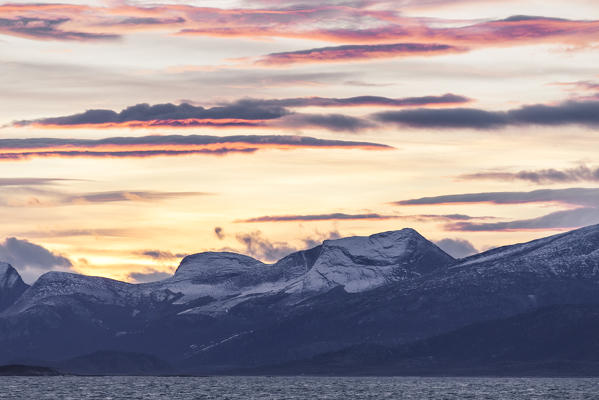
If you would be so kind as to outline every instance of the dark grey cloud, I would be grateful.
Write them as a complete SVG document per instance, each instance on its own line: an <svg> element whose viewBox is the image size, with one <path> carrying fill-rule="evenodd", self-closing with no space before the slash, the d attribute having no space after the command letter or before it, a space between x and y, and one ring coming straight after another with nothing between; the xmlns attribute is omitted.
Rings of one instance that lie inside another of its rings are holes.
<svg viewBox="0 0 599 400"><path fill-rule="evenodd" d="M267 222L282 222L315 221L342 220L384 220L389 219L400 218L402 217L391 215L383 215L375 213L357 214L333 213L329 214L299 215L264 216L237 221L236 222L248 223Z"/></svg>
<svg viewBox="0 0 599 400"><path fill-rule="evenodd" d="M135 272L128 274L128 279L136 283L146 283L158 281L166 279L172 276L172 274L165 272L154 270L146 272Z"/></svg>
<svg viewBox="0 0 599 400"><path fill-rule="evenodd" d="M495 192L446 195L398 201L392 204L399 205L433 205L457 203L482 203L505 204L538 203L536 202L553 202L578 206L593 206L599 203L599 188L569 188L567 189L546 189L527 192Z"/></svg>
<svg viewBox="0 0 599 400"><path fill-rule="evenodd" d="M593 207L586 207L570 210L558 211L536 218L516 220L504 222L484 223L460 222L447 225L446 229L457 231L499 231L522 230L576 228L595 224L599 224L599 208Z"/></svg>
<svg viewBox="0 0 599 400"><path fill-rule="evenodd" d="M0 33L24 37L33 39L54 40L88 41L101 40L111 40L118 39L120 35L62 30L61 26L70 21L70 18L60 18L50 19L26 17L18 17L14 18L0 18Z"/></svg>
<svg viewBox="0 0 599 400"><path fill-rule="evenodd" d="M453 238L446 238L434 242L437 246L450 255L455 258L463 258L478 253L478 250L468 241L463 239Z"/></svg>
<svg viewBox="0 0 599 400"><path fill-rule="evenodd" d="M496 129L514 125L518 126L523 125L558 126L570 124L576 124L591 127L599 127L599 101L570 101L555 106L541 105L530 105L507 111L488 111L480 109L464 108L440 109L424 109L393 111L388 111L374 114L372 118L377 121L385 123L391 123L418 128L449 128Z"/></svg>
<svg viewBox="0 0 599 400"><path fill-rule="evenodd" d="M371 128L375 126L372 122L365 119L339 114L294 114L284 118L276 124L287 128L310 128L314 127L327 129L331 131L343 131L356 132Z"/></svg>
<svg viewBox="0 0 599 400"><path fill-rule="evenodd" d="M221 227L215 227L214 230L214 232L216 236L219 240L223 240L225 238L225 234L223 228Z"/></svg>
<svg viewBox="0 0 599 400"><path fill-rule="evenodd" d="M221 120L238 119L252 121L256 121L276 119L288 114L287 110L282 107L274 105L262 105L242 102L238 102L222 106L206 108L185 103L177 105L169 103L153 105L145 104L139 104L127 108L119 112L105 109L96 109L88 110L83 113L60 117L15 122L16 125L25 125L32 124L68 126L73 125L88 125L114 123L114 124L132 122L162 121L161 126L175 126L180 125L182 121L193 119L204 120ZM245 125L241 122L231 122L230 125Z"/></svg>
<svg viewBox="0 0 599 400"><path fill-rule="evenodd" d="M578 167L561 170L555 169L525 170L517 172L482 172L471 174L461 175L460 179L473 180L484 179L506 181L520 180L527 181L539 184L562 183L580 182L582 181L599 182L599 168L590 168L586 166L580 166Z"/></svg>
<svg viewBox="0 0 599 400"><path fill-rule="evenodd" d="M377 96L359 96L343 98L309 97L277 99L257 99L250 98L239 101L250 104L285 107L342 107L365 106L413 107L413 106L436 105L464 103L469 102L469 98L462 96L448 93L440 96L429 96L398 98L392 98Z"/></svg>
<svg viewBox="0 0 599 400"><path fill-rule="evenodd" d="M155 260L175 260L180 259L186 256L188 254L180 253L173 253L169 251L153 250L145 250L140 252L140 256L141 255L148 257Z"/></svg>
<svg viewBox="0 0 599 400"><path fill-rule="evenodd" d="M246 126L244 127L269 126L288 128L320 127L336 131L356 131L373 127L373 122L365 119L341 114L294 114L286 107L307 107L311 106L326 107L334 106L339 107L373 105L395 107L403 107L432 104L434 105L463 103L470 100L464 97L452 94L446 94L441 96L430 96L392 99L378 96L362 96L347 98L330 98L316 97L277 99L244 99L210 108L193 105L187 102L177 105L171 103L154 105L140 104L125 109L119 112L105 109L88 110L82 113L59 117L17 121L14 125L21 126L33 124L51 126L68 126L116 124L125 124L129 127L154 127L158 126L181 127L206 126L219 127Z"/></svg>
<svg viewBox="0 0 599 400"><path fill-rule="evenodd" d="M11 237L0 243L0 260L7 262L18 269L24 269L31 268L41 270L50 270L57 267L66 268L72 267L72 262L67 258L59 254L52 252L41 246L25 240Z"/></svg>

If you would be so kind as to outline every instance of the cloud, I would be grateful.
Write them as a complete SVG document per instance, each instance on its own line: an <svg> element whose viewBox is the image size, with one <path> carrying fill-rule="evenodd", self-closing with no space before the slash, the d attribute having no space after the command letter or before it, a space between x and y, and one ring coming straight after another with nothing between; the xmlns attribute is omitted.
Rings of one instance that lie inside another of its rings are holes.
<svg viewBox="0 0 599 400"><path fill-rule="evenodd" d="M173 253L169 251L153 250L145 250L138 253L141 255L148 257L155 260L174 260L181 259L187 255L183 253Z"/></svg>
<svg viewBox="0 0 599 400"><path fill-rule="evenodd" d="M265 262L275 262L288 255L295 252L320 245L324 240L333 239L337 239L341 236L338 231L334 230L324 233L317 231L310 235L299 238L303 245L298 247L285 242L278 241L274 241L264 237L260 230L248 233L237 233L233 235L226 235L221 227L215 227L215 233L220 240L223 240L230 236L245 247L241 250L237 250L229 247L219 249L219 251L226 251L241 252Z"/></svg>
<svg viewBox="0 0 599 400"><path fill-rule="evenodd" d="M270 222L277 222L320 221L343 220L385 220L389 219L400 218L399 216L389 215L383 215L374 213L362 214L331 213L333 214L298 215L265 216L236 221L237 222L247 223Z"/></svg>
<svg viewBox="0 0 599 400"><path fill-rule="evenodd" d="M361 131L365 129L373 128L376 125L365 119L339 114L328 114L324 115L314 114L293 114L282 119L278 125L290 128L310 128L314 127L319 128L324 128L331 131L345 131L354 132Z"/></svg>
<svg viewBox="0 0 599 400"><path fill-rule="evenodd" d="M0 204L6 207L38 207L62 205L78 205L119 202L152 202L198 196L206 196L213 195L213 193L201 192L183 192L149 191L113 191L78 193L71 193L60 190L51 190L25 186L13 188L9 190L0 190L2 200Z"/></svg>
<svg viewBox="0 0 599 400"><path fill-rule="evenodd" d="M450 93L438 96L428 96L397 98L392 98L377 96L358 96L346 98L308 97L276 99L253 99L253 98L242 100L249 103L260 105L286 107L296 108L297 107L345 107L368 106L403 107L410 107L432 105L447 105L465 103L471 101L467 97Z"/></svg>
<svg viewBox="0 0 599 400"><path fill-rule="evenodd" d="M39 157L73 157L106 158L172 156L199 154L208 155L225 155L231 153L251 153L265 149L277 149L281 150L305 148L359 149L366 150L390 150L392 146L368 142L347 141L320 139L302 136L263 135L217 136L193 135L172 135L168 136L116 137L95 140L91 139L36 138L26 139L0 139L0 160L11 161L16 161Z"/></svg>
<svg viewBox="0 0 599 400"><path fill-rule="evenodd" d="M223 228L221 227L215 227L214 230L214 232L216 236L219 240L223 240L225 238L225 234Z"/></svg>
<svg viewBox="0 0 599 400"><path fill-rule="evenodd" d="M117 237L122 238L131 237L139 235L139 231L131 229L118 228L114 229L110 228L101 228L97 229L76 229L54 230L39 230L23 232L20 235L29 237L38 238L74 237L84 236L103 237Z"/></svg>
<svg viewBox="0 0 599 400"><path fill-rule="evenodd" d="M235 37L256 39L273 38L289 38L349 44L392 45L399 40L412 43L446 43L453 46L467 46L473 48L495 46L517 46L533 43L569 44L583 46L595 42L599 27L599 20L573 20L535 16L517 16L496 20L477 20L469 21L404 16L406 7L410 7L417 13L418 7L437 7L449 1L404 2L363 1L325 2L303 1L299 2L264 2L260 5L252 3L243 8L217 8L170 2L156 3L149 5L117 2L107 5L63 4L0 4L0 33L40 40L104 40L142 31L153 31L158 33L212 37Z"/></svg>
<svg viewBox="0 0 599 400"><path fill-rule="evenodd" d="M405 200L395 202L392 204L405 206L412 205L431 205L473 203L512 204L535 203L556 203L573 206L593 206L599 203L599 188L569 188L567 189L546 189L527 192L493 192L446 195Z"/></svg>
<svg viewBox="0 0 599 400"><path fill-rule="evenodd" d="M457 231L504 231L527 230L560 229L572 229L595 224L599 224L599 208L593 207L586 207L569 210L558 211L536 218L516 220L504 222L483 223L460 222L453 224L446 225L446 229ZM596 200L595 204L599 203Z"/></svg>
<svg viewBox="0 0 599 400"><path fill-rule="evenodd" d="M119 126L123 125L131 127L169 126L256 126L267 120L279 118L290 113L281 106L238 102L222 106L206 108L185 103L177 105L169 103L153 105L145 104L139 104L127 108L119 112L103 109L89 110L83 113L60 117L42 119L30 121L19 121L14 124L18 126L28 125L41 126L92 126L96 125L109 126Z"/></svg>
<svg viewBox="0 0 599 400"><path fill-rule="evenodd" d="M297 248L291 246L284 242L279 242L271 241L263 237L261 231L257 231L249 233L241 234L236 235L236 239L240 242L245 245L245 253L255 258L266 261L276 261L298 250Z"/></svg>
<svg viewBox="0 0 599 400"><path fill-rule="evenodd" d="M82 204L89 203L104 203L130 201L155 201L172 199L193 196L211 195L210 193L200 192L171 192L149 191L107 191L105 192L98 192L64 196L61 202L66 203Z"/></svg>
<svg viewBox="0 0 599 400"><path fill-rule="evenodd" d="M67 269L72 267L72 262L67 258L59 254L53 252L39 245L33 243L26 240L10 237L0 244L0 260L7 262L17 269L25 269L48 270L59 268Z"/></svg>
<svg viewBox="0 0 599 400"><path fill-rule="evenodd" d="M132 281L135 283L146 283L158 281L166 279L171 277L173 274L156 270L150 270L145 272L133 272L128 275L128 280Z"/></svg>
<svg viewBox="0 0 599 400"><path fill-rule="evenodd" d="M0 178L0 187L3 186L43 186L52 184L57 182L70 181L70 179L54 178Z"/></svg>
<svg viewBox="0 0 599 400"><path fill-rule="evenodd" d="M465 49L449 45L443 44L407 43L396 43L394 44L360 45L348 45L318 48L288 52L272 53L262 57L256 61L256 64L263 66L277 66L302 63L341 62L368 60L383 58L410 57L411 56L427 56L461 52Z"/></svg>
<svg viewBox="0 0 599 400"><path fill-rule="evenodd" d="M433 221L459 221L472 220L491 219L494 217L477 217L461 214L431 214L409 215L389 215L374 213L356 214L332 213L330 214L294 215L264 216L242 220L234 221L238 223L254 223L277 222L300 222L323 221L358 220L378 220L401 219L418 221L422 222Z"/></svg>
<svg viewBox="0 0 599 400"><path fill-rule="evenodd" d="M0 34L7 34L32 39L72 41L109 40L118 39L120 36L116 34L61 30L62 26L72 21L72 18L60 18L50 19L34 17L17 17L15 18L0 18ZM0 6L0 14L2 9Z"/></svg>
<svg viewBox="0 0 599 400"><path fill-rule="evenodd" d="M450 255L455 258L463 258L478 253L478 251L469 241L462 239L456 239L446 238L434 242L437 246Z"/></svg>
<svg viewBox="0 0 599 400"><path fill-rule="evenodd" d="M570 124L577 124L590 127L599 127L599 101L570 101L555 106L543 105L530 105L507 111L487 111L479 109L463 108L441 109L424 109L393 111L388 111L374 114L372 117L379 122L390 123L417 128L428 128L451 129L460 128L483 129L496 129L508 126L533 125L548 126L558 126Z"/></svg>
<svg viewBox="0 0 599 400"><path fill-rule="evenodd" d="M317 246L321 244L326 240L333 240L341 238L341 235L337 229L324 233L317 231L311 236L303 238L302 240L304 243L306 248L312 248Z"/></svg>
<svg viewBox="0 0 599 400"><path fill-rule="evenodd" d="M404 98L390 98L375 96L361 96L346 98L331 98L315 97L276 99L258 99L248 98L210 108L192 105L189 101L177 105L170 103L154 105L140 104L129 107L119 112L103 109L88 110L82 113L59 117L17 121L12 126L32 126L50 128L62 128L66 127L81 128L114 128L118 127L137 128L177 127L186 128L203 126L216 128L245 127L302 128L321 127L336 131L344 130L353 131L372 127L373 123L364 119L338 114L294 114L287 107L346 107L369 106L408 107L427 105L448 105L464 103L470 101L465 97L452 94L438 96L428 96Z"/></svg>
<svg viewBox="0 0 599 400"><path fill-rule="evenodd" d="M564 183L580 182L582 181L599 182L599 168L590 168L584 165L579 167L562 170L553 169L529 170L525 170L517 172L482 172L462 175L458 178L468 180L492 180L507 181L520 180L527 181L539 184Z"/></svg>

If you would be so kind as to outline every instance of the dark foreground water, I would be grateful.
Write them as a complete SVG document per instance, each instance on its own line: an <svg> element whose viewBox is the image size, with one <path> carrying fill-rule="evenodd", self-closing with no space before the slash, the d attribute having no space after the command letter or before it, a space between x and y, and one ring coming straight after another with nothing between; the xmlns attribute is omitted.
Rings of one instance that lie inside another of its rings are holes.
<svg viewBox="0 0 599 400"><path fill-rule="evenodd" d="M244 400L259 399L405 399L507 399L599 399L599 379L539 378L397 378L299 377L226 377L190 378L178 377L48 377L40 378L18 377L0 377L0 399L173 399L240 399Z"/></svg>

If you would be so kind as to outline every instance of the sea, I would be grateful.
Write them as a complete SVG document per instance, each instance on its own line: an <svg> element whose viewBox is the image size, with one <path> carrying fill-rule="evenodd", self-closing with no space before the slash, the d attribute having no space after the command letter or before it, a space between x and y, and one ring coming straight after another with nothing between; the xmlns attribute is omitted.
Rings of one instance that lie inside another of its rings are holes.
<svg viewBox="0 0 599 400"><path fill-rule="evenodd" d="M528 399L599 399L599 379L595 378L456 378L402 377L208 377L78 377L66 376L62 377L0 377L0 399L59 399L63 400L96 399L232 399L248 400L257 399L281 400L286 399L327 399L334 400L363 399L444 399L499 399L503 400Z"/></svg>

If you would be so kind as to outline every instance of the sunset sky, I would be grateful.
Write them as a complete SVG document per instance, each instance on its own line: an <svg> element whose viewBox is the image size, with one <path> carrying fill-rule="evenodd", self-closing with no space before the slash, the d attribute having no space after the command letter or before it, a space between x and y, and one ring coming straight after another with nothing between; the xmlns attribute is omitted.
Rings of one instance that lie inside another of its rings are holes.
<svg viewBox="0 0 599 400"><path fill-rule="evenodd" d="M50 268L137 282L161 278L173 272L183 255L207 251L236 251L269 263L289 253L339 236L366 235L410 226L457 257L599 222L599 7L596 0L337 0L103 1L38 1L34 3L0 2L0 260L11 262L29 283Z"/></svg>

